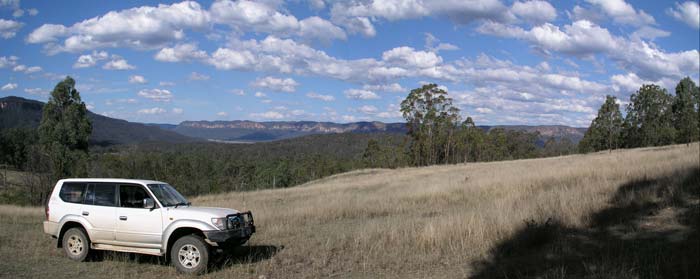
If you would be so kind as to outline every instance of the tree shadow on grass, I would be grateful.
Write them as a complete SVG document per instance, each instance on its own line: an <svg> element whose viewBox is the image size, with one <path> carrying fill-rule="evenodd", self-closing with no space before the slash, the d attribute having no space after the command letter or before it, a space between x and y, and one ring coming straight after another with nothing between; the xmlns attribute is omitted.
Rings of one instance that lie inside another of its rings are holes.
<svg viewBox="0 0 700 279"><path fill-rule="evenodd" d="M700 271L700 237L699 233L700 211L700 167L693 167L659 178L638 180L622 185L610 201L611 206L590 216L590 225L585 228L575 228L564 226L552 219L542 222L531 220L511 238L497 245L491 252L490 259L472 263L475 272L471 278L696 278Z"/></svg>

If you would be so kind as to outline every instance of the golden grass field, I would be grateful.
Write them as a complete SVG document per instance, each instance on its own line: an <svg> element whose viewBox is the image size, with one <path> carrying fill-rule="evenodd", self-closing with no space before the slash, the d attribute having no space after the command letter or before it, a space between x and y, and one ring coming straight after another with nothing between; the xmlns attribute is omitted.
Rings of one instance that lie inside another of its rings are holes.
<svg viewBox="0 0 700 279"><path fill-rule="evenodd" d="M229 255L219 256L204 278L535 278L696 278L700 263L698 235L700 172L700 148L696 144L680 145L538 159L387 170L375 169L345 173L293 188L230 193L192 198L193 205L253 210L258 231L247 245ZM110 253L93 262L77 263L69 260L55 246L55 241L42 233L43 208L0 207L0 278L168 278L181 276L157 257Z"/></svg>

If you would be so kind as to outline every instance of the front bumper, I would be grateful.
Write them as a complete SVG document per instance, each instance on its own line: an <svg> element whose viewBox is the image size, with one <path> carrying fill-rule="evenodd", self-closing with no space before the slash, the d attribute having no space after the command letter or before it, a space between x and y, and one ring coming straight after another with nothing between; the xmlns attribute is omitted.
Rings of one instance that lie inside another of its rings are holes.
<svg viewBox="0 0 700 279"><path fill-rule="evenodd" d="M254 223L252 212L248 211L246 212L242 212L235 214L228 215L226 224L227 228L226 230L220 230L204 231L205 236L209 241L219 243L243 243L249 239L256 230Z"/></svg>

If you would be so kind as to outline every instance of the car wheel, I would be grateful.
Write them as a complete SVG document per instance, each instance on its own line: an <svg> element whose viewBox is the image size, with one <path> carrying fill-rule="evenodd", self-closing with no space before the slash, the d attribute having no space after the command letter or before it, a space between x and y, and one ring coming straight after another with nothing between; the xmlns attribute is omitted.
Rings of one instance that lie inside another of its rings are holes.
<svg viewBox="0 0 700 279"><path fill-rule="evenodd" d="M209 246L202 238L196 235L188 235L178 239L171 248L170 257L171 255L171 261L179 272L190 274L203 274L207 269L209 257Z"/></svg>
<svg viewBox="0 0 700 279"><path fill-rule="evenodd" d="M90 247L90 240L82 229L78 228L70 228L64 235L62 241L63 241L62 245L68 257L69 258L75 261L85 261L88 255Z"/></svg>

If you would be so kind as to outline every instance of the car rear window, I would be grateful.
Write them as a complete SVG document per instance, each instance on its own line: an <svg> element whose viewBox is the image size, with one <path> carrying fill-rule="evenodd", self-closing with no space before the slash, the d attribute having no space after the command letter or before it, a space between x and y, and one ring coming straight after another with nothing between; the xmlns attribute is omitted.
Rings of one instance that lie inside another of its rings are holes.
<svg viewBox="0 0 700 279"><path fill-rule="evenodd" d="M115 206L116 192L116 185L108 183L92 183L88 185L87 191L85 197L84 203L89 205L110 206Z"/></svg>
<svg viewBox="0 0 700 279"><path fill-rule="evenodd" d="M59 196L63 201L73 203L80 203L83 201L86 185L86 183L75 183L69 182L63 184L60 193L59 191Z"/></svg>

